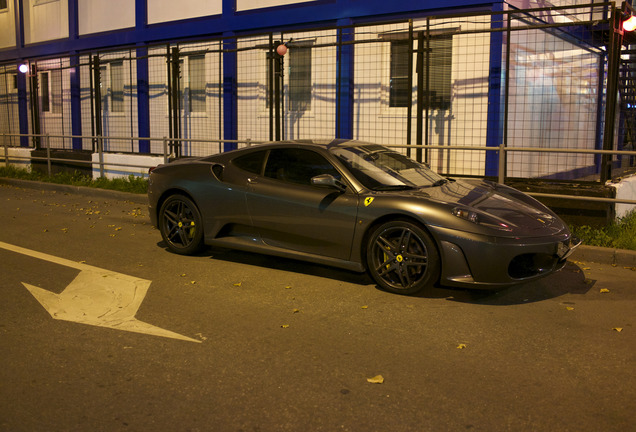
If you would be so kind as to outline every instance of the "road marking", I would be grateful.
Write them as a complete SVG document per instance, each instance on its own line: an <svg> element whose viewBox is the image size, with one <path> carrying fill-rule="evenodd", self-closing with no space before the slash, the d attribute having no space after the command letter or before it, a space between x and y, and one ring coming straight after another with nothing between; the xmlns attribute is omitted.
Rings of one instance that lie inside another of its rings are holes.
<svg viewBox="0 0 636 432"><path fill-rule="evenodd" d="M54 319L74 322L120 330L201 343L202 342L155 326L136 319L135 316L149 288L151 281L103 269L5 243L0 241L0 248L81 271L75 278L59 295L23 282L23 284Z"/></svg>

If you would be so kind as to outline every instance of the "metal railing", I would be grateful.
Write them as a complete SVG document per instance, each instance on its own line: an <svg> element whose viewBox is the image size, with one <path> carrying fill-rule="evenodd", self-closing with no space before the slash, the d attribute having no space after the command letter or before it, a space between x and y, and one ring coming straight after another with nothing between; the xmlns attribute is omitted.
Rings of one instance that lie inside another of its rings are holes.
<svg viewBox="0 0 636 432"><path fill-rule="evenodd" d="M225 143L248 146L261 143L261 141L245 140L229 140L179 139L164 137L160 138L146 137L89 136L77 135L27 134L0 134L3 138L3 160L7 165L11 160L18 161L47 161L48 176L52 176L52 162L61 162L99 166L100 177L104 177L106 167L148 168L149 164L140 164L108 162L104 160L104 154L126 154L138 156L163 156L163 163L167 164L171 158L176 158L175 147L185 142L208 144L219 144L219 152L223 151L220 146ZM51 148L50 143L51 139L75 139L90 140L96 144L94 153L98 154L98 161L94 161L57 158L51 157L51 151L74 151L73 149L63 148ZM104 151L104 140L121 140L153 142L162 142L162 153L124 153L120 151ZM46 157L8 155L8 148L25 148L36 150L35 146L24 147L20 146L8 146L8 137L27 138L33 142L36 138L42 143L38 150L46 150ZM142 171L136 174L147 176Z"/></svg>
<svg viewBox="0 0 636 432"><path fill-rule="evenodd" d="M0 134L3 138L4 155L3 160L5 164L18 160L30 161L37 160L46 161L49 177L52 172L52 162L61 162L99 166L100 177L104 177L106 167L149 168L148 164L117 163L104 161L104 154L122 154L122 152L112 152L104 151L103 146L104 140L118 140L147 141L162 142L163 153L129 153L138 156L163 156L163 163L168 163L174 156L175 146L185 143L219 144L219 152L222 152L222 144L227 143L248 146L265 143L262 141L248 140L229 140L177 139L165 137L160 138L146 137L83 136L45 134L41 135L27 134ZM505 171L508 153L515 152L559 153L604 155L616 155L636 157L636 151L573 149L552 149L529 147L507 147L503 143L497 147L453 146L447 146L385 145L392 148L418 150L473 151L498 152L498 171L497 182L503 184L506 178ZM79 139L88 139L97 143L96 152L99 156L99 161L73 160L51 157L51 150L71 150L67 149L50 148L50 138ZM43 157L8 155L8 148L26 148L8 145L8 137L15 137L40 138L44 144L41 149L46 150L47 156ZM583 196L529 192L528 194L535 197L577 200L611 203L618 203L636 205L636 200ZM146 177L145 172L135 173Z"/></svg>

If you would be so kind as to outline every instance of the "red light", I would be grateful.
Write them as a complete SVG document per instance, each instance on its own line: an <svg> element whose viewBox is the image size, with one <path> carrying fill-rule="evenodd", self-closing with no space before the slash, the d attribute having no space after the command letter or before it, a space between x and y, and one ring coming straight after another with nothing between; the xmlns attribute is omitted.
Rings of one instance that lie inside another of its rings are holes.
<svg viewBox="0 0 636 432"><path fill-rule="evenodd" d="M629 32L634 31L636 28L636 16L630 16L630 18L624 21L623 24L623 30Z"/></svg>

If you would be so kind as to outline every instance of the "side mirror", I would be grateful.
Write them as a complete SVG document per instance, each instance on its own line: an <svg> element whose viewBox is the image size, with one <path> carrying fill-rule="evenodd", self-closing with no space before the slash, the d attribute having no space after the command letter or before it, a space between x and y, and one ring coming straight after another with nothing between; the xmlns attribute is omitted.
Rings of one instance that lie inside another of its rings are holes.
<svg viewBox="0 0 636 432"><path fill-rule="evenodd" d="M335 177L330 174L322 174L311 178L311 184L314 186L330 188L336 189L343 193L346 188L345 184L336 179Z"/></svg>

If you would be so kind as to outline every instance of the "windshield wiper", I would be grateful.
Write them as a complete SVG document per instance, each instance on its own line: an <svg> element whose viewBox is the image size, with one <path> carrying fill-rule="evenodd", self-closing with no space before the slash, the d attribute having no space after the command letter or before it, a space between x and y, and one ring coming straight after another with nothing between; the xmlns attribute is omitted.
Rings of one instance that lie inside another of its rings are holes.
<svg viewBox="0 0 636 432"><path fill-rule="evenodd" d="M412 186L404 185L383 185L375 187L374 186L373 190L380 191L394 191L405 190L409 190L416 189Z"/></svg>

